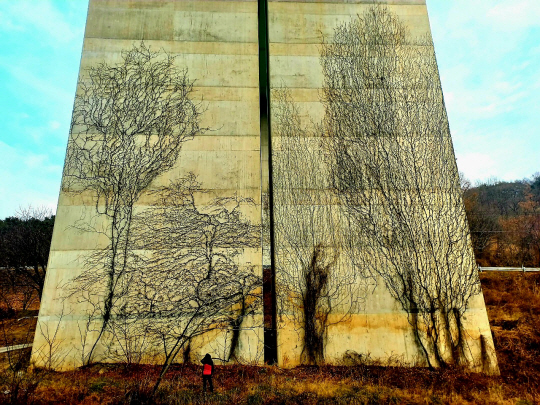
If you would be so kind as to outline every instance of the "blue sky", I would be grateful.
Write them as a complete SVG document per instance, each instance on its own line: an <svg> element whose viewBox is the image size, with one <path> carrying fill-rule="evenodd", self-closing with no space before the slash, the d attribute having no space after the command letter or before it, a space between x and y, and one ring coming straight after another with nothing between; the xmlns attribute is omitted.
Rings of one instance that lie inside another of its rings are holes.
<svg viewBox="0 0 540 405"><path fill-rule="evenodd" d="M428 8L459 169L474 182L494 178L510 180L528 177L540 170L540 73L540 0L428 0ZM21 205L48 206L54 210L56 206L78 72L88 0L0 0L0 93L0 218L13 215Z"/></svg>
<svg viewBox="0 0 540 405"><path fill-rule="evenodd" d="M71 0L0 0L0 93L0 219L14 214L20 206L47 206L55 210L60 186L60 182L78 73L87 8L87 1Z"/></svg>
<svg viewBox="0 0 540 405"><path fill-rule="evenodd" d="M453 140L459 169L474 182L494 177L503 180L512 180L529 177L540 169L540 0L428 0L428 9Z"/></svg>

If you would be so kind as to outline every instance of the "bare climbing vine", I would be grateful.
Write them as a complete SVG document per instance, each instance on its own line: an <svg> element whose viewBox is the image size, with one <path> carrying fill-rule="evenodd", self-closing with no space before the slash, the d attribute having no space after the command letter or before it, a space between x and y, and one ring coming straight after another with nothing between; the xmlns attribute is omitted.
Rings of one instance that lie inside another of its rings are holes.
<svg viewBox="0 0 540 405"><path fill-rule="evenodd" d="M323 124L329 152L332 157L332 182L356 236L357 248L354 256L356 265L365 269L376 279L382 280L392 295L407 313L418 345L429 365L457 364L464 359L463 317L472 296L480 291L460 189L458 172L452 146L433 46L429 39L412 39L400 19L383 5L375 5L352 21L338 26L331 40L323 44L321 57L324 79L322 98L326 112Z"/></svg>
<svg viewBox="0 0 540 405"><path fill-rule="evenodd" d="M101 234L102 242L94 252L85 258L85 271L74 281L73 290L79 299L92 302L93 312L91 326L96 337L83 362L92 361L94 351L130 284L125 276L132 264L130 251L134 210L134 205L155 178L173 167L185 142L204 131L199 125L202 107L190 99L194 83L189 80L187 71L176 68L173 56L164 52L154 52L143 43L122 53L121 62L113 65L103 62L86 70L81 78L75 102L63 179L63 190L82 199L93 199L94 212L87 212L74 226L82 231Z"/></svg>
<svg viewBox="0 0 540 405"><path fill-rule="evenodd" d="M233 338L229 348L230 355L234 356L239 344L240 333L250 328L242 328L243 320L257 313L261 314L262 294L262 279L256 274L255 266L246 260L246 250L260 248L261 228L243 215L243 209L254 205L253 200L236 197L216 198L199 208L196 202L197 194L204 194L194 175L190 174L157 191L158 198L155 204L135 217L136 250L142 252L137 259L139 264L130 275L130 287L125 297L126 311L135 321L133 335L147 337L163 355L162 369L155 386L156 390L165 373L178 355L188 348L193 338L215 330L232 330Z"/></svg>
<svg viewBox="0 0 540 405"><path fill-rule="evenodd" d="M342 322L358 309L365 297L364 286L360 272L354 267L346 248L343 217L335 205L335 193L332 188L329 167L325 164L326 159L322 146L323 139L316 125L302 125L300 114L287 89L275 89L273 95L273 137L275 147L273 151L275 236L276 240L276 282L280 317L292 322L286 327L298 327L302 340L302 362L306 364L321 364L324 360L328 328L333 324Z"/></svg>

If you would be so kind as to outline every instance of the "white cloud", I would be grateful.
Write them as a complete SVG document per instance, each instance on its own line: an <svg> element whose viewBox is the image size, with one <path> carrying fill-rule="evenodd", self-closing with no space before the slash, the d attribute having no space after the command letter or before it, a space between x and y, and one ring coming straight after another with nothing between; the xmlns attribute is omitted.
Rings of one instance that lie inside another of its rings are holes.
<svg viewBox="0 0 540 405"><path fill-rule="evenodd" d="M513 67L513 70L516 71L521 71L531 66L531 61L529 60L527 60L522 63Z"/></svg>
<svg viewBox="0 0 540 405"><path fill-rule="evenodd" d="M489 9L486 16L488 21L497 26L498 30L505 31L518 31L527 29L534 26L540 26L540 2L537 0L507 0L498 3Z"/></svg>
<svg viewBox="0 0 540 405"><path fill-rule="evenodd" d="M450 1L446 0L428 0L428 5L431 11L444 11L444 17L445 31L455 36L475 39L478 32L479 28L489 26L493 30L507 33L511 31L519 31L540 25L540 1L536 0L500 0L496 1L490 0L454 0ZM459 31L452 28L459 26ZM444 21L438 21L440 24Z"/></svg>
<svg viewBox="0 0 540 405"><path fill-rule="evenodd" d="M9 75L10 84L17 87L17 97L24 99L27 106L36 105L43 109L56 109L56 106L70 106L73 101L74 94L68 92L65 86L50 80L50 78L41 71L33 66L25 66L24 61L14 61L10 64L7 58L0 58L0 65Z"/></svg>
<svg viewBox="0 0 540 405"><path fill-rule="evenodd" d="M18 208L30 205L50 207L55 212L57 203L62 167L50 163L48 154L36 154L11 147L0 141L0 154L3 158L0 162L0 192L3 197L0 201L0 218L14 215Z"/></svg>
<svg viewBox="0 0 540 405"><path fill-rule="evenodd" d="M24 31L24 25L14 23L6 14L5 12L0 11L0 25L2 30L5 31L14 31L19 32Z"/></svg>
<svg viewBox="0 0 540 405"><path fill-rule="evenodd" d="M464 173L466 178L470 180L474 183L479 180L486 180L492 176L496 168L496 162L488 153L471 152L465 153L457 154L457 162L459 171Z"/></svg>
<svg viewBox="0 0 540 405"><path fill-rule="evenodd" d="M43 168L43 167L46 162L48 158L48 156L43 154L39 155L32 154L24 158L24 163L26 167L26 168L30 169Z"/></svg>
<svg viewBox="0 0 540 405"><path fill-rule="evenodd" d="M515 83L511 81L506 81L502 80L502 81L495 82L493 85L493 89L501 94L507 95L515 92L523 87L523 85L521 82Z"/></svg>
<svg viewBox="0 0 540 405"><path fill-rule="evenodd" d="M57 121L50 121L49 124L49 128L53 130L56 130L60 128L61 127L61 123Z"/></svg>
<svg viewBox="0 0 540 405"><path fill-rule="evenodd" d="M76 37L81 28L73 26L66 18L67 16L59 11L50 0L18 0L3 4L4 10L2 14L3 19L10 22L12 27L19 28L23 27L25 31L36 29L40 32L42 40L47 40L52 43L56 42L59 45L68 43Z"/></svg>

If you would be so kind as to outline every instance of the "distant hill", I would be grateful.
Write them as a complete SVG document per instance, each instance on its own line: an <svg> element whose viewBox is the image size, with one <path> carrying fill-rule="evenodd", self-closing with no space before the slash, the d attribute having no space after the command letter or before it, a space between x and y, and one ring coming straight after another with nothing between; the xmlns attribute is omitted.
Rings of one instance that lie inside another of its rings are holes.
<svg viewBox="0 0 540 405"><path fill-rule="evenodd" d="M494 180L471 187L467 181L462 181L463 195L477 262L484 266L513 266L540 267L540 173L536 173L531 180L527 179L510 182L506 182Z"/></svg>

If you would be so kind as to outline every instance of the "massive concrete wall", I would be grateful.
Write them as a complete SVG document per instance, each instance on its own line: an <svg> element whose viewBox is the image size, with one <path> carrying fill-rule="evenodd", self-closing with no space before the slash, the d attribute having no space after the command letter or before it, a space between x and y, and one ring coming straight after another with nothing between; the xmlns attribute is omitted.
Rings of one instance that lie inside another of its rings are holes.
<svg viewBox="0 0 540 405"><path fill-rule="evenodd" d="M190 172L195 173L205 192L196 194L197 205L203 207L216 197L236 196L254 201L241 207L243 215L257 226L261 221L261 195L267 191L266 176L267 153L261 145L259 96L258 21L256 1L164 0L160 1L90 0L88 18L82 55L80 81L86 80L88 68L103 62L114 64L121 61L122 53L143 41L155 51L163 50L176 56L176 66L187 69L190 79L195 80L195 92L192 97L205 108L200 125L210 129L184 144L176 165L155 179L138 200L135 207L139 212L156 202L153 192ZM95 233L82 232L72 226L79 221L95 217L94 195L89 192L75 193L64 185L60 194L47 276L33 351L33 361L44 366L51 358L50 349L54 348L55 367L68 369L81 365L81 341L90 307L72 294L73 279L85 271L84 257L106 246L107 240ZM320 121L326 112L319 98L324 79L320 62L321 41L332 37L335 27L362 13L372 4L372 0L282 1L269 0L268 8L270 88L287 88L293 104L300 112L301 126ZM345 276L356 283L354 288L333 290L339 302L329 314L324 356L326 362L340 363L351 353L366 355L384 362L393 357L410 364L421 362L422 356L406 313L386 288L382 280L362 280L363 274L352 274L351 262L339 258L336 276ZM493 345L483 298L480 293L471 300L464 323L472 369L496 371L495 359L486 368L485 355ZM278 363L283 366L295 366L303 361L303 327L297 323L301 317L288 317L290 309L278 305ZM424 0L390 0L385 2L416 37L431 34ZM244 361L261 362L263 358L262 307L259 314L244 322L237 356ZM336 216L336 202L326 195L301 202L319 221L328 211L332 220L322 225L335 232L324 243L338 245L347 237ZM223 358L227 348L226 335L218 331L192 342L193 357L209 351ZM262 275L263 248L268 252L265 242L258 248L244 249L239 261L254 266L255 274ZM288 259L277 229L276 247L278 287L281 279L279 271L287 266ZM320 155L321 167L309 166L314 182L324 171L324 158ZM275 161L279 163L280 144L276 133L271 133L275 138ZM105 360L106 347L96 349L96 359ZM274 207L275 215L287 208L277 200ZM92 324L89 340L93 339L98 326ZM295 163L298 170L306 169L301 159ZM305 209L294 207L293 217ZM288 262L290 266L299 266L295 259ZM143 361L156 361L148 355ZM309 262L311 251L303 260ZM279 188L280 179L273 179Z"/></svg>
<svg viewBox="0 0 540 405"><path fill-rule="evenodd" d="M270 84L274 90L272 104L273 121L274 163L277 168L288 152L280 150L280 135L287 137L287 128L283 129L283 111L279 108L283 101L280 93L285 88L293 104L286 108L297 108L302 128L309 128L311 122L320 123L325 111L321 99L324 78L320 60L323 41L331 41L336 27L361 15L374 3L369 0L333 1L306 0L302 1L269 0L269 22ZM354 358L370 358L385 362L394 359L410 364L421 364L426 360L415 339L409 316L392 296L381 279L372 280L374 284L360 277L354 281L365 284L357 289L334 287L335 306L328 316L328 326L324 351L324 360L332 363ZM288 283L302 284L306 267L314 256L310 256L309 246L313 252L317 244L316 239L326 239L321 228L340 229L335 218L323 224L324 209L306 210L302 208L307 201L291 202L289 189L281 190L276 179L274 202L276 215L280 212L295 211L294 218L305 217L302 221L289 218L281 222L276 218L276 272L278 295L282 294L282 312L278 318L278 357L280 366L294 366L306 360L306 351L303 343L305 334L303 299L305 284L294 292ZM468 361L472 369L497 372L492 339L483 297L481 292L471 299L464 321ZM393 0L380 2L406 26L412 38L431 37L426 5L424 0ZM325 170L325 155L297 164L296 169L309 171L311 180ZM310 236L297 234L295 242L287 241L287 221L295 221L294 229L304 226ZM344 273L351 281L351 261L343 260L334 266L335 278ZM310 190L303 197L324 205L324 197L316 199L315 182L299 186ZM340 210L338 201L328 203L326 215L334 215ZM344 307L343 294L360 294L355 305L351 305L353 296ZM465 248L468 264L473 265L473 250ZM327 185L323 179L319 194L324 195ZM280 267L289 269L286 275L280 275ZM455 212L464 221L463 212ZM306 253L303 264L299 256ZM320 145L317 140L312 140L312 145ZM347 255L342 249L341 258Z"/></svg>
<svg viewBox="0 0 540 405"><path fill-rule="evenodd" d="M177 163L171 170L157 177L136 203L139 211L156 201L151 192L191 172L197 175L197 180L206 192L196 195L197 203L202 207L215 197L231 197L250 198L255 203L242 206L242 213L254 224L260 224L261 213L258 66L258 30L256 1L160 1L90 0L81 63L79 80L84 81L87 76L87 69L102 62L112 65L122 61L121 53L142 42L156 52L164 51L176 56L176 65L181 69L187 68L189 78L195 81L192 100L200 102L204 111L200 125L210 129L184 144ZM81 218L88 220L95 216L94 196L89 192L78 194L63 186L60 195L44 293L42 299L32 359L40 366L49 358L47 338L55 334L55 358L63 360L61 368L81 366L81 334L86 327L85 320L90 308L75 296L66 299L68 288L73 287L73 279L84 271L83 257L106 245L107 240L93 232L80 232L72 226ZM262 350L260 329L256 327L241 335L239 356L249 361L260 361ZM246 249L238 261L255 266L255 273L262 274L262 254L260 249ZM220 345L201 340L192 344L194 358L207 350L219 355ZM96 353L104 353L102 347Z"/></svg>

